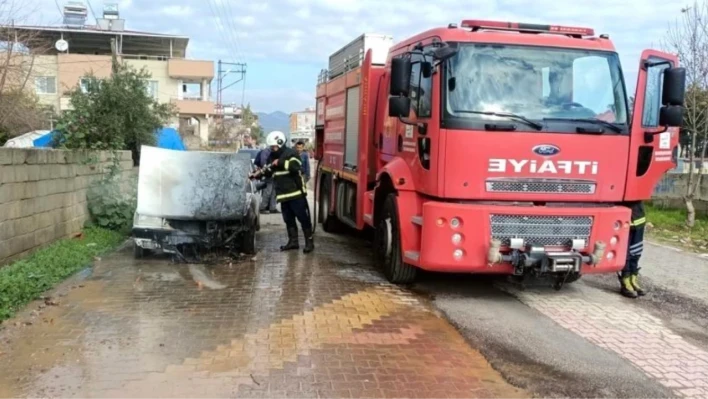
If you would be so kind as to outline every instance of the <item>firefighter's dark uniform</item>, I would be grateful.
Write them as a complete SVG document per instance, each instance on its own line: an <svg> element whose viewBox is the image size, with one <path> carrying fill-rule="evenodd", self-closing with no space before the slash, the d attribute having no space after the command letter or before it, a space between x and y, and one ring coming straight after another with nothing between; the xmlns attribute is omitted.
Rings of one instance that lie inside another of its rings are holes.
<svg viewBox="0 0 708 399"><path fill-rule="evenodd" d="M293 149L283 146L279 151L271 153L269 160L270 165L277 159L279 163L268 172L264 172L265 176L273 176L277 202L281 204L282 216L287 228L288 238L288 243L279 249L283 250L298 249L298 230L296 220L300 222L305 238L305 247L303 252L308 253L314 250L314 243L312 225L309 214L304 181L301 174L302 162L298 153Z"/></svg>
<svg viewBox="0 0 708 399"><path fill-rule="evenodd" d="M643 253L644 233L646 222L645 212L643 203L641 201L624 204L631 208L631 216L630 229L628 243L628 250L626 263L624 268L619 275L621 287L621 294L627 297L634 298L645 295L645 291L639 286L638 277L640 268L639 261Z"/></svg>

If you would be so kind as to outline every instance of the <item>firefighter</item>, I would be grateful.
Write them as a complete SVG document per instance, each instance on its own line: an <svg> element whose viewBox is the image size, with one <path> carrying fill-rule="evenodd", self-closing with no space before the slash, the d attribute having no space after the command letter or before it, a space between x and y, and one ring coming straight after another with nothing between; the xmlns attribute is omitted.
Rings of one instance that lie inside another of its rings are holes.
<svg viewBox="0 0 708 399"><path fill-rule="evenodd" d="M298 229L296 220L300 222L305 238L304 254L314 251L314 244L312 227L307 200L307 194L302 174L302 162L298 153L293 149L285 146L286 140L284 133L277 131L273 131L266 137L266 145L271 149L271 154L268 160L269 167L264 168L249 176L255 178L262 174L267 177L273 176L276 200L281 206L281 212L287 229L288 239L287 244L280 247L281 251L299 249L298 238Z"/></svg>
<svg viewBox="0 0 708 399"><path fill-rule="evenodd" d="M626 204L631 210L631 218L628 245L628 251L626 263L624 268L618 275L621 287L620 291L623 296L631 298L635 298L647 294L640 286L638 282L639 270L639 261L643 251L643 241L646 222L644 207L642 201Z"/></svg>

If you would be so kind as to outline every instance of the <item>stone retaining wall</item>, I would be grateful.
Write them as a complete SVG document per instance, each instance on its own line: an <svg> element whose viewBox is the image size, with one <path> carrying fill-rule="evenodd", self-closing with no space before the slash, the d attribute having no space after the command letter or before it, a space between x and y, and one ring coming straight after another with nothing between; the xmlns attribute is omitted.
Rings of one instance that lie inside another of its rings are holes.
<svg viewBox="0 0 708 399"><path fill-rule="evenodd" d="M86 193L90 184L101 178L111 164L109 152L70 151L37 149L0 148L0 265L6 264L56 240L73 235L81 231L88 216ZM120 156L120 165L126 175L133 173L133 163L130 151L121 151Z"/></svg>

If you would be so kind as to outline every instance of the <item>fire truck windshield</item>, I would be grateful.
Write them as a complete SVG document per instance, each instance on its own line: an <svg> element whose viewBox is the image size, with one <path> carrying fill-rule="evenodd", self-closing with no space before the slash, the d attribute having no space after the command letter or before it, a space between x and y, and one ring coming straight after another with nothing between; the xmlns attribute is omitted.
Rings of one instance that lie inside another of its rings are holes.
<svg viewBox="0 0 708 399"><path fill-rule="evenodd" d="M529 120L543 122L544 130L574 132L579 125L591 123L597 126L612 127L608 131L625 132L628 119L626 96L618 57L616 53L602 51L509 45L460 43L457 55L445 62L445 126L452 128L478 128L492 119L499 120L492 113L514 114ZM526 123L524 128L534 131L538 131Z"/></svg>

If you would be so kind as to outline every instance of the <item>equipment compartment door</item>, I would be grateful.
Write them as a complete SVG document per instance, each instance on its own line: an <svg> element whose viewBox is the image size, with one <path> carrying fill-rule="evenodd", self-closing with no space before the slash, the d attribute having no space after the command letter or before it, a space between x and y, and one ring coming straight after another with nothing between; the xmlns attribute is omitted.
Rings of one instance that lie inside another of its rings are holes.
<svg viewBox="0 0 708 399"><path fill-rule="evenodd" d="M346 115L345 138L345 151L344 166L354 169L357 165L358 157L359 114L360 96L360 88L359 86L348 88L346 96Z"/></svg>

